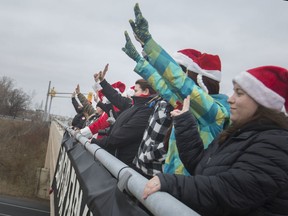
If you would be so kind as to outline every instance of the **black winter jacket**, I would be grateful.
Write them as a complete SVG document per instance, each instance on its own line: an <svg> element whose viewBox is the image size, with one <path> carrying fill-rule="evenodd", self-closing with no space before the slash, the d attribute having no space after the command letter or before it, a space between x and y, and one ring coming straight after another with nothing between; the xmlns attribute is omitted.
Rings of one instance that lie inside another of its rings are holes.
<svg viewBox="0 0 288 216"><path fill-rule="evenodd" d="M130 166L133 166L132 162L134 158L137 154L139 146L141 141L150 116L153 110L153 109L145 104L153 97L133 97L134 104L132 106L132 101L128 98L123 97L104 80L100 84L103 88L103 93L111 103L120 109L121 113L117 118L117 119L110 131L108 136L103 138L99 140L93 140L95 143L109 151L113 148L115 149L115 156L120 160Z"/></svg>
<svg viewBox="0 0 288 216"><path fill-rule="evenodd" d="M81 113L77 113L72 120L72 121L71 125L76 128L81 129L82 129L85 124L86 118L84 114L80 112Z"/></svg>
<svg viewBox="0 0 288 216"><path fill-rule="evenodd" d="M83 107L79 108L79 104L80 105L76 99L77 98L73 97L71 98L72 104L76 112L79 113L83 112Z"/></svg>
<svg viewBox="0 0 288 216"><path fill-rule="evenodd" d="M72 126L78 128L78 129L82 129L85 123L86 119L85 115L83 113L83 107L81 107L80 109L79 104L75 97L72 97L72 103L74 108L77 113L74 117L71 124Z"/></svg>
<svg viewBox="0 0 288 216"><path fill-rule="evenodd" d="M182 114L174 119L176 141L180 157L185 166L193 176L183 176L158 174L161 182L161 190L168 192L202 215L219 215L223 216L228 215L273 215L278 216L288 215L288 131L272 125L250 124L235 133L223 143L219 146L216 139L205 151L197 130L197 126L193 117L189 112Z"/></svg>

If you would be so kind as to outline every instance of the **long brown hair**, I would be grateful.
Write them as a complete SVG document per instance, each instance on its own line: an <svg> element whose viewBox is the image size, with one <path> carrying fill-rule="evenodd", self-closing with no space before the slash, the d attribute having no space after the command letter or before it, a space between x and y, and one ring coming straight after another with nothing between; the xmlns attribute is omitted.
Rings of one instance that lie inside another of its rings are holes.
<svg viewBox="0 0 288 216"><path fill-rule="evenodd" d="M279 127L280 128L287 129L288 131L288 117L282 112L267 108L261 105L259 105L253 117L248 122L241 124L233 124L233 123L225 130L220 134L218 139L219 143L220 144L224 142L229 136L241 128L246 124L250 122L256 122L264 124L271 124Z"/></svg>

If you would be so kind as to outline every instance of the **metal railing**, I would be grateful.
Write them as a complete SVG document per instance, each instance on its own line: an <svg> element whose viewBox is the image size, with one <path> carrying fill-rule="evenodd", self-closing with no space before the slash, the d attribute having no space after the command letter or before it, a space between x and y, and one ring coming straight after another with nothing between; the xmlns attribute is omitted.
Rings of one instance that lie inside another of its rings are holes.
<svg viewBox="0 0 288 216"><path fill-rule="evenodd" d="M142 198L144 187L148 180L140 174L115 157L97 145L95 144L91 145L88 139L61 122L59 120L55 119L59 124L82 144L85 148L88 151L98 160L111 172L114 177L118 178L118 187L121 191L125 190L130 193L140 201L153 215L160 216L174 216L180 214L183 216L197 216L200 215L169 194L165 192L157 192L151 195L145 200Z"/></svg>

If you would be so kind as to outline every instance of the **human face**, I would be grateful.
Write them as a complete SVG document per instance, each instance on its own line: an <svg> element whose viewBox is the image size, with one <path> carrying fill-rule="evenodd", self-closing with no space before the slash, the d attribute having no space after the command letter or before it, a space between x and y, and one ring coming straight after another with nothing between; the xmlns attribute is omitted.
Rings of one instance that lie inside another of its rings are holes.
<svg viewBox="0 0 288 216"><path fill-rule="evenodd" d="M230 105L230 118L234 125L235 124L244 124L249 121L249 119L253 116L256 111L258 107L258 104L236 83L234 83L234 91L233 96L229 97L228 102Z"/></svg>
<svg viewBox="0 0 288 216"><path fill-rule="evenodd" d="M96 106L96 113L100 115L104 112L99 106Z"/></svg>
<svg viewBox="0 0 288 216"><path fill-rule="evenodd" d="M148 92L147 88L145 91L142 90L139 84L135 84L134 91L134 96L147 95L147 90Z"/></svg>

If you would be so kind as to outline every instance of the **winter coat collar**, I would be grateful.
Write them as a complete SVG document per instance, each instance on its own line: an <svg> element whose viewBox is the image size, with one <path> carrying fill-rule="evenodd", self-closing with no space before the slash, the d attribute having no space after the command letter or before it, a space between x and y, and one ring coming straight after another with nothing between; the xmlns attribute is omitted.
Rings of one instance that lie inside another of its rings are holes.
<svg viewBox="0 0 288 216"><path fill-rule="evenodd" d="M272 123L262 122L256 121L258 122L250 122L245 125L241 128L236 131L232 136L233 137L237 137L241 139L246 139L252 135L259 132L270 130L286 130Z"/></svg>
<svg viewBox="0 0 288 216"><path fill-rule="evenodd" d="M139 96L141 97L136 96L132 96L133 101L133 105L141 105L145 104L152 99L155 95L150 95L147 97L143 97Z"/></svg>

